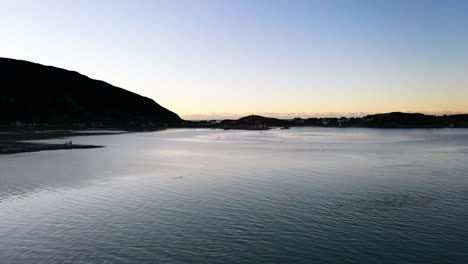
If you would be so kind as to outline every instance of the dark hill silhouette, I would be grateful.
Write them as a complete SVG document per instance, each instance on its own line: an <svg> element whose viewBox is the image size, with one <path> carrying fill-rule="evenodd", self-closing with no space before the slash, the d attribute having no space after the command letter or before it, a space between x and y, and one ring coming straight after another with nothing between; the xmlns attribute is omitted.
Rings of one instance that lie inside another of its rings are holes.
<svg viewBox="0 0 468 264"><path fill-rule="evenodd" d="M363 120L366 125L370 127L403 127L443 127L448 125L445 119L432 115L427 115L419 113L412 113L394 112L386 113L370 115L364 117Z"/></svg>
<svg viewBox="0 0 468 264"><path fill-rule="evenodd" d="M441 116L429 115L418 113L390 112L392 113L387 113L370 115L363 117L361 122L361 126L371 127L392 128L432 128L455 127L468 127L468 115L464 114L452 115L445 115Z"/></svg>
<svg viewBox="0 0 468 264"><path fill-rule="evenodd" d="M114 86L102 81L95 80L76 72L58 68L25 61L4 58L0 58L0 125L8 125L25 123L39 125L74 126L96 126L125 128L130 127L156 127L168 124L178 124L181 120L178 115L157 104L153 100Z"/></svg>
<svg viewBox="0 0 468 264"><path fill-rule="evenodd" d="M250 116L243 117L237 120L224 120L220 122L219 126L225 129L252 129L257 130L268 129L271 127L277 127L288 126L290 122L286 120L276 119L278 118L272 118L256 115L248 115Z"/></svg>

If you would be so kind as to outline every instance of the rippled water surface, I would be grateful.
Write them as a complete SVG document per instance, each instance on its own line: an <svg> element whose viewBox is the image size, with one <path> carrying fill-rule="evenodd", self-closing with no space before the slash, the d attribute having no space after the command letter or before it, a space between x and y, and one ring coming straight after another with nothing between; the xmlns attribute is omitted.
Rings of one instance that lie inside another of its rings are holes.
<svg viewBox="0 0 468 264"><path fill-rule="evenodd" d="M87 150L65 150L0 156L0 263L468 263L468 129L405 130L297 128L288 130L252 131L190 130L169 130L164 132L82 137L73 138L74 143L106 145L106 148Z"/></svg>

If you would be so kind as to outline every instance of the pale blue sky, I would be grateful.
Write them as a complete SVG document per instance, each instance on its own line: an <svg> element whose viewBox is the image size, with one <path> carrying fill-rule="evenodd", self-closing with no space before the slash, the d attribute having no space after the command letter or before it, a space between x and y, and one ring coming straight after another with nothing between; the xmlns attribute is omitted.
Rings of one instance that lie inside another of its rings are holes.
<svg viewBox="0 0 468 264"><path fill-rule="evenodd" d="M377 0L271 1L94 1L0 0L0 56L23 59L78 71L93 78L104 80L118 86L152 98L186 118L214 117L218 115L242 115L246 113L269 113L273 115L317 115L325 113L368 113L392 111L451 112L468 112L468 1L381 1Z"/></svg>

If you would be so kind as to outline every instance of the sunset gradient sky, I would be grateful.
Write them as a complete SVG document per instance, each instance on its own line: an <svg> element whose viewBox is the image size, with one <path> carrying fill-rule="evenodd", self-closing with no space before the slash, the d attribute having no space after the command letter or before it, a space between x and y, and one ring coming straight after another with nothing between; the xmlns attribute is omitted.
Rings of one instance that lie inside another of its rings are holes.
<svg viewBox="0 0 468 264"><path fill-rule="evenodd" d="M134 1L0 0L0 57L22 59L73 70L149 97L185 118L214 118L254 113L281 116L344 115L394 111L441 113L450 112L468 112L468 1L394 0L347 0L301 1L290 0L210 1L200 0Z"/></svg>

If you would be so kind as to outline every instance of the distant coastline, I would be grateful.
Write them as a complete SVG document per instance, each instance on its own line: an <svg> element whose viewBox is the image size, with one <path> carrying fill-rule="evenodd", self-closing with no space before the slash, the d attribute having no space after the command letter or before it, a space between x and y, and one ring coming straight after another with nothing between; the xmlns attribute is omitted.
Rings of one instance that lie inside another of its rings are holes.
<svg viewBox="0 0 468 264"><path fill-rule="evenodd" d="M400 128L404 129L419 128L468 128L468 114L456 115L448 115L438 116L410 113L393 112L393 113L378 114L362 117L342 118L307 118L281 119L252 115L235 120L225 120L187 121L183 120L179 123L174 124L163 127L140 127L140 128L120 126L111 128L115 131L105 131L110 128L106 126L92 124L76 127L71 126L67 124L61 128L59 124L53 126L36 124L24 124L20 123L0 127L0 149L0 154L10 154L41 151L48 150L71 149L82 149L99 148L104 146L88 145L81 145L67 144L68 137L78 136L105 135L134 132L156 131L168 128L203 128L233 130L267 130L273 128L277 128L288 129L292 127L332 127L341 128L352 127L375 128L387 129L388 128ZM26 141L35 140L51 139L54 138L64 138L64 144L55 144L31 142ZM122 130L116 133L115 130Z"/></svg>
<svg viewBox="0 0 468 264"><path fill-rule="evenodd" d="M446 115L438 116L415 113L392 112L388 113L369 115L363 117L307 118L280 119L254 115L247 116L236 120L223 120L219 121L215 120L197 121L183 121L181 127L201 127L225 129L257 129L261 130L276 127L286 128L293 127L302 127L306 126L319 127L356 127L379 128L468 128L468 114Z"/></svg>
<svg viewBox="0 0 468 264"><path fill-rule="evenodd" d="M297 127L356 127L379 128L468 128L468 114L442 115L439 116L414 113L392 112L390 113L385 113L369 115L362 117L345 117L303 118L283 119L253 115L246 116L238 119L212 120L200 120L196 121L182 120L176 122L166 123L161 122L157 125L150 123L141 123L137 125L130 121L127 123L106 123L104 119L102 122L80 123L69 122L65 123L46 124L34 121L23 123L18 121L7 124L0 124L0 131L15 131L68 130L87 130L91 129L100 130L118 130L130 132L138 132L163 130L169 128L207 128L220 129L263 130L276 127L282 128Z"/></svg>

